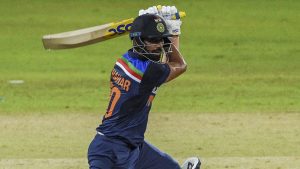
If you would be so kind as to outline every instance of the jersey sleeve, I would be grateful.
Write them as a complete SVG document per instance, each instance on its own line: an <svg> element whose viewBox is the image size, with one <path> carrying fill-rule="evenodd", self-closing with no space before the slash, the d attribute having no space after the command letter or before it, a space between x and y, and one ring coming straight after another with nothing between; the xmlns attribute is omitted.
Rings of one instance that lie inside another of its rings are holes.
<svg viewBox="0 0 300 169"><path fill-rule="evenodd" d="M165 82L170 73L170 67L166 64L150 63L148 67L145 72L141 82L140 91L141 92L143 93L152 91L154 87L158 87Z"/></svg>

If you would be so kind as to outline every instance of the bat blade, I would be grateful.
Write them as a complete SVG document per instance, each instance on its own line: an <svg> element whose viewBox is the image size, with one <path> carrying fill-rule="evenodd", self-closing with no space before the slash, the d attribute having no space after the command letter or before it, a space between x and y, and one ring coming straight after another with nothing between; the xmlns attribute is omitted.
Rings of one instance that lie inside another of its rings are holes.
<svg viewBox="0 0 300 169"><path fill-rule="evenodd" d="M81 29L73 31L65 32L56 34L46 35L42 37L42 41L45 49L54 49L52 50L63 49L74 48L88 45L103 41L124 35L128 34L130 31L132 23L134 19L135 18L131 18L129 19L123 20L119 22L112 22L107 24ZM182 18L186 16L185 12L178 12L172 16L172 19L177 19Z"/></svg>
<svg viewBox="0 0 300 169"><path fill-rule="evenodd" d="M65 32L56 34L46 35L42 37L43 44L45 49L52 49L54 50L59 49L63 49L74 48L88 45L103 41L124 35L128 34L130 30L132 22L133 22L133 18L131 18L115 23L114 22L98 26L91 27L77 30L73 31Z"/></svg>

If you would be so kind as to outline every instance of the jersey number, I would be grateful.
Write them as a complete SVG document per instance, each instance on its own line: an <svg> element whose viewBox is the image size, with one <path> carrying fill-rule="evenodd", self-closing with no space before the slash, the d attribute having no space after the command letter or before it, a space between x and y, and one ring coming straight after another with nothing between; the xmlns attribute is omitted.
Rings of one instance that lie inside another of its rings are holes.
<svg viewBox="0 0 300 169"><path fill-rule="evenodd" d="M115 106L119 99L121 95L121 91L116 87L114 87L111 89L110 98L111 96L110 100L110 104L111 103L107 109L107 111L105 117L106 118L111 117L114 110Z"/></svg>

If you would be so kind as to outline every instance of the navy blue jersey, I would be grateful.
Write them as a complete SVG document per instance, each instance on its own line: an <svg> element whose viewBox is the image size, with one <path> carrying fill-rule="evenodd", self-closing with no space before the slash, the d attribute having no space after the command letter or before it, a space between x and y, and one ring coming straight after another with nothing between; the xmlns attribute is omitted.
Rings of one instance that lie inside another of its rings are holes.
<svg viewBox="0 0 300 169"><path fill-rule="evenodd" d="M170 72L169 65L157 63L147 60L142 60L138 59L137 55L130 50L118 59L111 73L111 88L110 101L106 113L103 118L102 123L97 129L97 131L102 133L107 137L119 139L130 145L135 147L143 142L148 120L148 115L151 107L151 103L155 96L157 88L166 80Z"/></svg>

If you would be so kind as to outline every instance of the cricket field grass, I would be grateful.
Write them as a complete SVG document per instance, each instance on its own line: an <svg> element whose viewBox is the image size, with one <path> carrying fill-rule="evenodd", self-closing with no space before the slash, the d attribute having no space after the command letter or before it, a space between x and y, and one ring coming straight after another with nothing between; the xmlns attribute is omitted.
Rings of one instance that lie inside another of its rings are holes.
<svg viewBox="0 0 300 169"><path fill-rule="evenodd" d="M183 20L180 49L188 64L188 71L177 79L160 87L153 103L146 135L146 139L162 150L168 153L182 163L187 156L201 156L203 169L300 169L300 14L300 0L217 0L163 1L79 0L74 1L64 0L0 0L0 142L0 169L75 169L88 168L86 157L87 148L105 111L109 97L109 76L116 59L132 46L127 36L80 48L55 51L47 51L43 49L41 38L43 35L57 33L119 21L136 16L139 9L155 5L176 5L179 10L185 11L187 15Z"/></svg>
<svg viewBox="0 0 300 169"><path fill-rule="evenodd" d="M300 118L300 114L294 113L278 113L274 114L254 113L219 113L215 114L209 113L190 114L182 113L165 113L163 114L154 112L151 116L146 139L164 151L175 157L179 162L183 162L185 157L196 155L201 157L203 162L203 168L216 169L228 168L237 169L241 168L250 169L297 169L300 165L300 129L299 124ZM0 169L13 169L30 168L34 169L43 168L51 169L68 168L87 168L86 152L90 141L94 137L95 133L94 129L101 119L98 114L78 113L70 114L27 115L7 116L0 116L0 127L3 129L0 135L1 150L0 159Z"/></svg>

